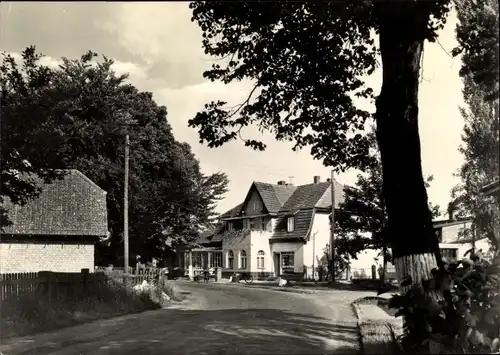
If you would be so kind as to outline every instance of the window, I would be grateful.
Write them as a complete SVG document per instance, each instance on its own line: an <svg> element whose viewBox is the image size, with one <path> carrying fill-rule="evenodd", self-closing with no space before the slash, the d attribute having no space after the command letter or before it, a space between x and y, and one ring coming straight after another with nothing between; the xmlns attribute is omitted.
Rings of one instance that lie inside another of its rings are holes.
<svg viewBox="0 0 500 355"><path fill-rule="evenodd" d="M250 229L252 230L256 230L256 220L254 219L250 219Z"/></svg>
<svg viewBox="0 0 500 355"><path fill-rule="evenodd" d="M211 263L210 267L213 268L218 268L222 267L222 253L218 252L216 252L212 254L211 259Z"/></svg>
<svg viewBox="0 0 500 355"><path fill-rule="evenodd" d="M248 229L250 224L250 223L249 219L244 219L243 222L243 229Z"/></svg>
<svg viewBox="0 0 500 355"><path fill-rule="evenodd" d="M442 228L435 228L434 231L439 243L442 243Z"/></svg>
<svg viewBox="0 0 500 355"><path fill-rule="evenodd" d="M290 217L288 217L287 222L287 232L293 232L294 230L294 217L292 216Z"/></svg>
<svg viewBox="0 0 500 355"><path fill-rule="evenodd" d="M282 264L282 268L285 269L293 269L294 267L294 253L292 252L288 252L286 253L281 253Z"/></svg>
<svg viewBox="0 0 500 355"><path fill-rule="evenodd" d="M257 268L262 269L264 269L264 260L265 252L261 250L257 252Z"/></svg>
<svg viewBox="0 0 500 355"><path fill-rule="evenodd" d="M260 212L262 209L262 205L260 201L254 201L253 204L253 209L256 211Z"/></svg>
<svg viewBox="0 0 500 355"><path fill-rule="evenodd" d="M267 229L267 225L268 221L264 218L262 218L261 225L261 229L262 231L266 231Z"/></svg>
<svg viewBox="0 0 500 355"><path fill-rule="evenodd" d="M227 222L227 231L232 231L233 229L233 223L231 222Z"/></svg>
<svg viewBox="0 0 500 355"><path fill-rule="evenodd" d="M228 253L228 269L234 269L234 254L232 250L229 250Z"/></svg>
<svg viewBox="0 0 500 355"><path fill-rule="evenodd" d="M247 267L247 254L245 250L242 250L240 253L240 268L242 269L246 269Z"/></svg>
<svg viewBox="0 0 500 355"><path fill-rule="evenodd" d="M191 265L195 268L201 268L202 266L202 256L200 252L193 252L192 255L192 259L193 265Z"/></svg>
<svg viewBox="0 0 500 355"><path fill-rule="evenodd" d="M440 249L442 257L443 257L450 261L456 261L457 259L458 249L454 248L443 248L441 249Z"/></svg>

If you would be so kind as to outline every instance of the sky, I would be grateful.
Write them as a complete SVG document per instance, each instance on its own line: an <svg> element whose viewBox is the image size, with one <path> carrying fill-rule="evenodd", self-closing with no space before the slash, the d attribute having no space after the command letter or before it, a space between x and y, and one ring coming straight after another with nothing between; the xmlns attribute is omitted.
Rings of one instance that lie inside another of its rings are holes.
<svg viewBox="0 0 500 355"><path fill-rule="evenodd" d="M252 88L252 83L247 81L227 85L203 79L202 74L215 60L206 56L201 46L201 31L196 24L190 21L191 15L187 2L146 2L142 3L96 2L0 2L0 50L16 55L29 45L36 45L38 51L46 55L45 64L56 66L61 57L76 58L90 50L114 59L116 73L130 73L129 81L140 89L152 92L157 103L167 107L168 119L177 140L189 143L199 160L203 173L226 172L230 181L229 190L217 207L217 212L223 212L242 202L253 180L275 183L281 179L297 185L313 182L313 176L318 175L324 180L330 177L331 169L311 157L308 149L293 153L291 143L275 141L271 135L258 133L254 128L244 132L244 137L260 138L268 145L265 152L253 151L238 140L219 148L212 149L200 144L196 129L188 127L187 122L211 100L223 100L231 104L239 104ZM458 150L464 123L458 108L463 104L461 91L462 85L458 73L461 65L460 58L452 58L449 53L456 44L454 32L457 20L455 14L451 12L445 27L439 34L438 43L426 43L424 48L423 75L419 91L419 124L424 175L433 175L434 179L428 191L430 201L445 211L450 198L450 189L459 181L453 175L464 161ZM358 171L350 171L335 175L335 179L344 184L354 184ZM380 89L382 72L378 70L366 81L377 93Z"/></svg>

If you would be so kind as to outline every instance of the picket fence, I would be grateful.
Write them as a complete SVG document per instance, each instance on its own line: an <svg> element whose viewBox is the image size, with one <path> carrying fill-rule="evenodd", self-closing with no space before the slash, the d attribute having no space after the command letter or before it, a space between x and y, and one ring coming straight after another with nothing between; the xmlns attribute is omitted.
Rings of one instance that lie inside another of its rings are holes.
<svg viewBox="0 0 500 355"><path fill-rule="evenodd" d="M67 273L43 271L38 272L12 273L0 274L0 301L6 301L20 298L21 296L29 293L36 294L43 294L51 298L56 297L61 297L70 298L79 297L86 294L89 290L98 288L106 284L108 281L113 280L121 283L126 282L129 286L133 286L143 283L143 281L151 282L157 274L152 272L136 274L129 274L126 278L122 270L97 270L91 274L88 269L82 269L80 273Z"/></svg>

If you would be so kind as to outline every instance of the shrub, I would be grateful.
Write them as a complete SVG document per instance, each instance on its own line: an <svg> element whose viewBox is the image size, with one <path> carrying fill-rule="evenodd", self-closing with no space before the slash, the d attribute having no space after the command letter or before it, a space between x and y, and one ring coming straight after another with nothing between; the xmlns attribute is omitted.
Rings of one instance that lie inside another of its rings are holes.
<svg viewBox="0 0 500 355"><path fill-rule="evenodd" d="M446 264L443 270L433 270L433 278L414 287L403 296L394 296L389 303L389 307L398 309L396 316L404 316L404 332L399 341L405 353L430 353L434 354L445 353L461 354L474 353L497 353L499 349L500 279L499 275L500 267L500 261L497 257L493 263L481 259L481 255L472 255L470 259L464 259L458 262ZM402 282L402 286L410 284L412 280L408 279Z"/></svg>
<svg viewBox="0 0 500 355"><path fill-rule="evenodd" d="M0 307L2 312L0 333L4 336L19 336L63 327L114 316L140 312L159 308L159 304L153 301L148 293L137 293L116 281L109 279L107 283L99 284L99 287L91 287L85 295L64 293L49 298L47 294L37 293L29 293L21 294L18 299L13 299L6 301L2 301Z"/></svg>

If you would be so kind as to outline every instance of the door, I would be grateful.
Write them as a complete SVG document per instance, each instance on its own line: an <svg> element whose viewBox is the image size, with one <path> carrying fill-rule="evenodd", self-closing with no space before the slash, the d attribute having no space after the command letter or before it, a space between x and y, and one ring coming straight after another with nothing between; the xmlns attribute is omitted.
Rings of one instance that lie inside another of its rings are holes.
<svg viewBox="0 0 500 355"><path fill-rule="evenodd" d="M274 253L274 273L275 277L280 277L281 273L281 257L280 253Z"/></svg>

